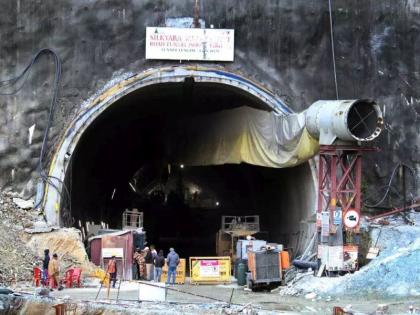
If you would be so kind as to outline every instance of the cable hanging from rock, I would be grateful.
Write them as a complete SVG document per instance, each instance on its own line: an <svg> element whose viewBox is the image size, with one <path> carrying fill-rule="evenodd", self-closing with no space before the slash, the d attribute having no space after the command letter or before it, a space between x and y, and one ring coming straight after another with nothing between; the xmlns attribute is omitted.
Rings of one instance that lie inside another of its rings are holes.
<svg viewBox="0 0 420 315"><path fill-rule="evenodd" d="M0 92L0 95L8 96L17 94L18 92L22 90L25 85L33 65L38 61L41 56L46 55L52 55L54 59L55 69L53 95L50 102L47 125L44 132L37 168L40 177L43 183L47 183L58 191L60 192L56 184L51 181L52 177L46 174L44 167L44 158L50 130L56 107L62 68L60 59L56 52L49 48L42 48L32 58L30 62L18 76L7 80L0 81L0 89L8 88L12 91ZM63 185L70 205L70 196L67 188L61 180L57 178L53 178L53 179L60 181ZM36 210L42 202L42 198L34 207ZM13 89L21 80L22 83Z"/></svg>
<svg viewBox="0 0 420 315"><path fill-rule="evenodd" d="M382 198L377 202L373 204L369 204L365 203L364 205L369 208L374 208L379 206L385 200L388 195L390 191L392 182L395 176L396 172L400 167L404 167L408 169L412 175L413 176L414 184L414 191L416 191L416 187L417 187L416 183L416 179L415 172L411 167L407 165L402 163L398 163L394 168L392 172L389 180L387 185L384 187L388 187L387 188ZM415 198L412 198L412 203L413 203Z"/></svg>
<svg viewBox="0 0 420 315"><path fill-rule="evenodd" d="M335 54L334 41L333 26L332 13L332 9L331 0L327 0L329 1L329 15L330 27L331 47L332 55L333 67L334 77L335 87L336 97L337 101L339 99L338 88L337 78L336 69Z"/></svg>

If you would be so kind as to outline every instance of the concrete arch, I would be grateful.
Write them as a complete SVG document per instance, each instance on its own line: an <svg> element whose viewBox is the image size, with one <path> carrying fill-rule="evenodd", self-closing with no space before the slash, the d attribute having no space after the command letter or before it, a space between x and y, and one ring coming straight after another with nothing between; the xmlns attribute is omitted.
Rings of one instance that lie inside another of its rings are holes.
<svg viewBox="0 0 420 315"><path fill-rule="evenodd" d="M279 115L287 115L294 112L271 92L261 85L249 79L237 74L218 68L210 68L199 66L176 66L172 67L153 68L138 74L127 76L83 103L77 115L71 122L63 134L61 139L53 156L49 172L50 179L55 188L50 184L46 184L42 193L37 194L43 196L43 200L42 205L48 222L53 225L60 225L60 217L61 195L64 188L63 182L64 182L68 165L74 151L83 134L94 120L97 118L108 108L121 98L131 93L144 87L159 83L182 82L186 78L193 78L195 82L211 83L215 83L227 85L252 95L263 102ZM312 163L310 161L310 166L314 185L316 185L316 177Z"/></svg>

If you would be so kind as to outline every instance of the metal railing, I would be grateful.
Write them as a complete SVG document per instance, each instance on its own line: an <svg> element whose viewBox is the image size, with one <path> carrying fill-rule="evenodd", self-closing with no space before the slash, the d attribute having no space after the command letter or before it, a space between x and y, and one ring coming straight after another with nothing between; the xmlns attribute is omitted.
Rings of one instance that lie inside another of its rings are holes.
<svg viewBox="0 0 420 315"><path fill-rule="evenodd" d="M143 212L125 210L123 213L123 223L122 225L124 230L131 229L135 229L142 228L143 226Z"/></svg>
<svg viewBox="0 0 420 315"><path fill-rule="evenodd" d="M258 215L254 215L252 216L222 216L222 218L221 227L222 231L247 230L252 231L260 231L259 217Z"/></svg>

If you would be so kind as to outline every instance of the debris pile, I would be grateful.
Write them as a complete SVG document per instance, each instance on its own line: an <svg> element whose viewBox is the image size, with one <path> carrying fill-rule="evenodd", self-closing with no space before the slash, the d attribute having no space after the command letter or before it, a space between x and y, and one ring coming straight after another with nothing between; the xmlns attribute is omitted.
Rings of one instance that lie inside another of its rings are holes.
<svg viewBox="0 0 420 315"><path fill-rule="evenodd" d="M33 201L20 199L18 194L13 192L0 192L0 286L9 286L15 284L20 281L32 281L33 266L41 265L44 249L49 248L51 253L57 253L60 261L60 268L63 272L72 266L81 266L85 273L93 270L93 266L89 262L85 249L81 239L80 231L72 228L64 229L54 229L48 226L44 219L38 211L32 210Z"/></svg>
<svg viewBox="0 0 420 315"><path fill-rule="evenodd" d="M387 226L371 222L368 226L371 240L380 248L379 255L368 264L355 273L333 278L318 278L311 273L301 274L297 280L289 283L287 287L279 292L283 295L299 295L313 293L323 296L340 296L344 295L361 296L375 298L380 297L420 296L420 269L419 265L420 257L420 213L413 211L406 214L405 218L397 217L387 219ZM412 224L405 224L407 217Z"/></svg>
<svg viewBox="0 0 420 315"><path fill-rule="evenodd" d="M80 266L85 273L93 270L94 268L89 261L79 230L72 228L62 228L60 229L56 229L48 233L39 233L31 234L31 236L28 240L27 246L32 248L40 257L45 249L48 248L51 254L57 253L60 261L60 267L64 273L64 271L73 266Z"/></svg>
<svg viewBox="0 0 420 315"><path fill-rule="evenodd" d="M21 281L27 281L32 279L32 272L33 266L40 260L30 248L26 246L25 234L24 229L32 227L35 221L39 220L39 214L35 211L21 209L13 200L20 202L19 196L15 193L9 192L4 193L0 192L0 285L9 285Z"/></svg>

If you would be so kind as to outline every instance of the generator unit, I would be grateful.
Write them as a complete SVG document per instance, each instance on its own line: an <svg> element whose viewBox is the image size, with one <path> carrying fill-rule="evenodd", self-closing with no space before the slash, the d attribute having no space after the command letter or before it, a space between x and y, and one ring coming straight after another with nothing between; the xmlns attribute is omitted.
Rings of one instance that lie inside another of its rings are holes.
<svg viewBox="0 0 420 315"><path fill-rule="evenodd" d="M281 250L275 249L264 249L262 250L254 250L248 251L248 267L250 272L247 275L247 282L248 288L254 290L259 288L264 289L272 289L276 287L281 285L282 277Z"/></svg>
<svg viewBox="0 0 420 315"><path fill-rule="evenodd" d="M255 240L238 240L236 244L236 259L243 260L247 260L248 258L247 252L252 251L261 250L261 248L265 247L267 243L265 240L257 240L253 239Z"/></svg>

